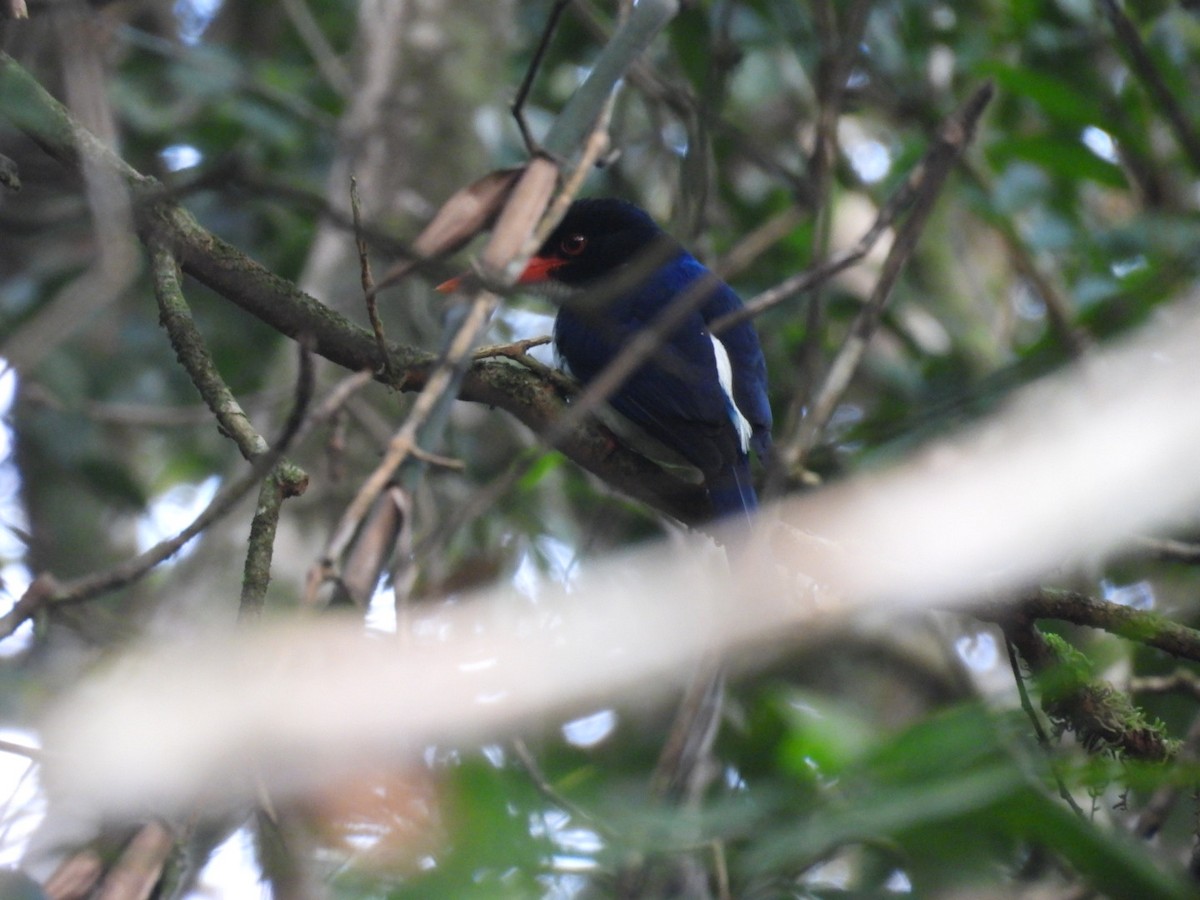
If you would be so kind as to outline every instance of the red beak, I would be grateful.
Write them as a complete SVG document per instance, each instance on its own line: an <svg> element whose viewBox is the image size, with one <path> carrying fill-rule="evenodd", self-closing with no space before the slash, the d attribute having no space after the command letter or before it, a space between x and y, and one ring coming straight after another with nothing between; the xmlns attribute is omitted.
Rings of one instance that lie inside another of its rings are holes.
<svg viewBox="0 0 1200 900"><path fill-rule="evenodd" d="M531 258L525 269L517 281L518 284L525 284L541 282L549 279L552 272L566 264L567 260L555 257L545 256L536 256Z"/></svg>
<svg viewBox="0 0 1200 900"><path fill-rule="evenodd" d="M536 283L548 280L552 272L566 263L564 259L553 257L532 257L517 281L518 284L527 284ZM468 276L464 274L450 279L436 286L435 290L442 293L451 293L460 288Z"/></svg>

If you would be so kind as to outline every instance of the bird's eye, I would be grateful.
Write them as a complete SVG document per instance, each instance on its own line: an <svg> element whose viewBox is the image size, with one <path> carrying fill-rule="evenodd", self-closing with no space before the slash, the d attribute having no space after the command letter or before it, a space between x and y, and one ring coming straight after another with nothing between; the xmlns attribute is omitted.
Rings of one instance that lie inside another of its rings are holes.
<svg viewBox="0 0 1200 900"><path fill-rule="evenodd" d="M560 248L563 253L568 256L578 256L583 252L587 245L588 240L586 236L582 234L573 234L564 238L560 243Z"/></svg>

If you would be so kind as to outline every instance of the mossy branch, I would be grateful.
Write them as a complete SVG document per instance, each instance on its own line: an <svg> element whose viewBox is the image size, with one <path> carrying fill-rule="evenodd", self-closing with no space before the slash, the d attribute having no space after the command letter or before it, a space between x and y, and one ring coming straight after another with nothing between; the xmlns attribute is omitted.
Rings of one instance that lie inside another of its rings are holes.
<svg viewBox="0 0 1200 900"><path fill-rule="evenodd" d="M1177 751L1177 742L1170 740L1158 723L1150 722L1125 694L1097 676L1089 660L1062 638L1038 629L1037 621L1051 619L1097 628L1189 660L1200 660L1200 633L1152 612L1138 610L1101 600L1073 591L1041 589L1013 603L993 603L976 609L979 616L999 624L1008 640L1015 646L1040 685L1044 712L1058 725L1074 731L1083 745L1090 750L1108 749L1131 758L1159 762L1172 758Z"/></svg>
<svg viewBox="0 0 1200 900"><path fill-rule="evenodd" d="M137 225L144 242L151 234L169 248L185 272L284 335L294 339L308 338L317 354L351 371L385 369L373 336L203 228L189 212L174 202L159 182L136 171L72 119L69 113L8 55L0 53L0 111L66 167L79 171L84 160L119 174L131 190ZM614 446L611 436L596 421L588 420L560 439L557 446L565 455L613 487L685 522L700 521L708 512L707 498L700 488L669 477L657 465L623 446ZM504 409L539 434L547 433L566 408L559 385L545 375L504 360L477 360L466 373L458 398ZM424 385L436 357L423 350L390 342L388 349L392 370L406 375L405 390L419 391Z"/></svg>

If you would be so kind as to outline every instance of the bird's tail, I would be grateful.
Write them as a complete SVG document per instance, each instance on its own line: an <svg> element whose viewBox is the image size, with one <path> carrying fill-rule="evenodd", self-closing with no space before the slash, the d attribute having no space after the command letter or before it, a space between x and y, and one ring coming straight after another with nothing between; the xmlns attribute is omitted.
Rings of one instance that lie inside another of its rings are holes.
<svg viewBox="0 0 1200 900"><path fill-rule="evenodd" d="M708 478L706 484L715 518L722 519L737 515L744 516L748 521L757 508L758 504L750 472L748 457L744 457Z"/></svg>

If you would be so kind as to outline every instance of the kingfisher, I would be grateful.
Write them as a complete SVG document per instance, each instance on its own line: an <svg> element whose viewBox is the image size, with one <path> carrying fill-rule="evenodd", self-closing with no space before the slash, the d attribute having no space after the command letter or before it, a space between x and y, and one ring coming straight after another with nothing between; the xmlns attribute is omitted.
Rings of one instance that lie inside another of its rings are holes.
<svg viewBox="0 0 1200 900"><path fill-rule="evenodd" d="M518 278L519 283L560 303L553 330L554 351L562 369L585 385L598 376L640 330L649 327L676 300L690 305L691 309L648 360L636 368L607 399L613 409L700 471L715 518L751 515L758 505L748 462L751 450L764 461L770 449L772 416L768 401L766 365L757 333L748 319L715 334L709 328L719 318L743 308L739 295L657 225L650 215L636 205L613 197L576 200Z"/></svg>

